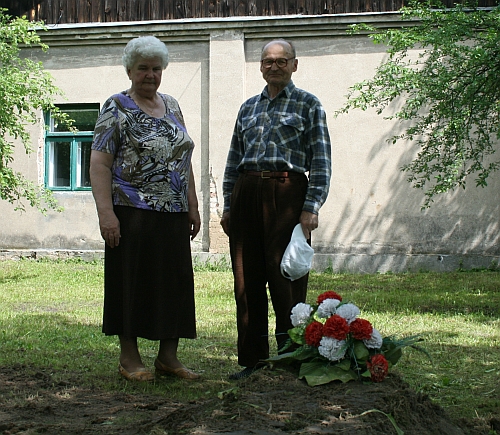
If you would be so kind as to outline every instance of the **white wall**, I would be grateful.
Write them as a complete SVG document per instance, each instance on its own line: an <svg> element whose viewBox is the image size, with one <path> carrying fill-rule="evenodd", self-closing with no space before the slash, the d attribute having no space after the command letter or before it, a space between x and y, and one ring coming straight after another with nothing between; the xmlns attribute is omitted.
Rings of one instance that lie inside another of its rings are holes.
<svg viewBox="0 0 500 435"><path fill-rule="evenodd" d="M71 25L51 28L43 38L51 48L48 54L29 52L42 61L66 96L57 102L103 103L107 97L128 87L128 80L121 64L121 53L126 42L137 35L153 34L165 41L171 53L170 65L164 73L160 91L171 94L179 101L190 133L197 144L193 162L203 224L201 233L192 249L204 258L216 253L228 253L227 240L218 223L223 204L222 181L226 156L238 108L245 99L261 91L265 84L259 70L260 49L265 42L276 37L290 38L296 44L299 67L293 78L296 85L318 96L325 107L332 141L333 175L329 197L320 213L320 227L312 234L315 251L315 267L360 272L415 270L451 270L460 267L487 267L499 258L499 174L491 176L487 189L476 189L473 180L466 189L442 195L428 211L421 211L423 192L412 189L399 169L415 155L411 144L387 144L386 139L402 127L371 112L357 111L335 118L334 114L344 103L349 86L370 76L386 55L384 47L375 45L365 36L345 36L346 24L365 21L383 27L397 24L397 13L310 17L249 18L160 22ZM0 247L5 253L14 250L68 250L89 251L102 249L94 204L90 192L56 193L66 211L45 216L33 210L20 214L10 204L0 203ZM32 180L43 179L42 153L27 156L19 149L15 157L16 166ZM43 146L41 126L32 126L33 147Z"/></svg>

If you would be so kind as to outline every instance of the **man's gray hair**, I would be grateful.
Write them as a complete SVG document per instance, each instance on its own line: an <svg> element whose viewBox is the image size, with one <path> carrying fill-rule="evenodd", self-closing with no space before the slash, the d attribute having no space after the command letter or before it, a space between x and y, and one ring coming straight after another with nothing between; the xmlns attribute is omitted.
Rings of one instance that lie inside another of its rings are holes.
<svg viewBox="0 0 500 435"><path fill-rule="evenodd" d="M167 67L169 59L169 55L168 50L165 44L157 38L153 36L143 36L132 39L128 42L124 50L122 58L122 62L125 69L128 72L139 58L159 58L163 69Z"/></svg>
<svg viewBox="0 0 500 435"><path fill-rule="evenodd" d="M294 44L290 41L286 40L282 38L277 38L265 43L261 50L261 58L266 48L271 44L275 44L275 43L279 44L283 46L289 46L289 51L293 58L297 57L296 56L296 52Z"/></svg>

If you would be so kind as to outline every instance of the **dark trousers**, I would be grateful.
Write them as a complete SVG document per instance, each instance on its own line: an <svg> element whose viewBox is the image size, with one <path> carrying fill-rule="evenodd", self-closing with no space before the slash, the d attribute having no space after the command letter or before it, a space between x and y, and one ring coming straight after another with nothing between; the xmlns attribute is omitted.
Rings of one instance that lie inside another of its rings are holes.
<svg viewBox="0 0 500 435"><path fill-rule="evenodd" d="M237 314L238 344L238 362L241 366L252 367L261 360L269 357L268 326L268 307L267 284L276 318L276 338L279 349L288 338L287 331L292 327L290 316L292 307L306 298L308 275L293 282L281 276L280 263L284 252L289 242L294 226L298 224L303 205L308 184L307 176L300 174L293 174L288 178L266 179L242 173L235 186L231 198L230 221L230 249L234 280L234 286Z"/></svg>

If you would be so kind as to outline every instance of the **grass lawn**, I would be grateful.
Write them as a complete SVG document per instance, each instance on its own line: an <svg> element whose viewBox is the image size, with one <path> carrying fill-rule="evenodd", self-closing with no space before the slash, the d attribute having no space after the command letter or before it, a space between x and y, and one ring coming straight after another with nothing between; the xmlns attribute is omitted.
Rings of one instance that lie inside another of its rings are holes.
<svg viewBox="0 0 500 435"><path fill-rule="evenodd" d="M408 348L393 371L398 373L417 391L428 395L452 416L470 418L500 416L500 273L492 271L459 271L452 273L375 274L363 275L324 273L310 273L308 302L313 303L319 293L332 289L361 308L362 317L370 320L383 335L407 336L421 334L425 339L422 345L432 357L432 362L422 353ZM22 363L43 368L49 367L62 377L68 368L80 370L83 382L103 388L115 389L119 349L116 337L105 337L101 332L103 288L103 262L88 263L79 261L23 261L0 261L0 368ZM203 373L203 384L166 385L159 390L148 385L134 386L154 394L162 393L181 401L215 394L227 388L227 374L237 370L235 310L232 288L232 274L228 270L198 266L195 270L198 340L180 340L179 356L186 365ZM157 343L140 339L140 348L146 364L151 367L157 352ZM272 334L273 317L270 309L270 334Z"/></svg>

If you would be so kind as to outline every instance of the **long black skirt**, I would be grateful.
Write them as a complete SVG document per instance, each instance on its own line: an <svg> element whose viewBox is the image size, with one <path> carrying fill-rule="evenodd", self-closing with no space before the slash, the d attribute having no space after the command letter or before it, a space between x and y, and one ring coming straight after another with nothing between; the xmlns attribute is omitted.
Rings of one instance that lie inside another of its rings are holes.
<svg viewBox="0 0 500 435"><path fill-rule="evenodd" d="M158 340L176 338L196 338L194 284L190 244L190 227L187 213L174 213L149 211L125 206L115 206L115 212L120 222L121 236L119 246L114 248L105 247L105 259L103 332L107 335L122 335L126 337L140 337L152 340Z"/></svg>

